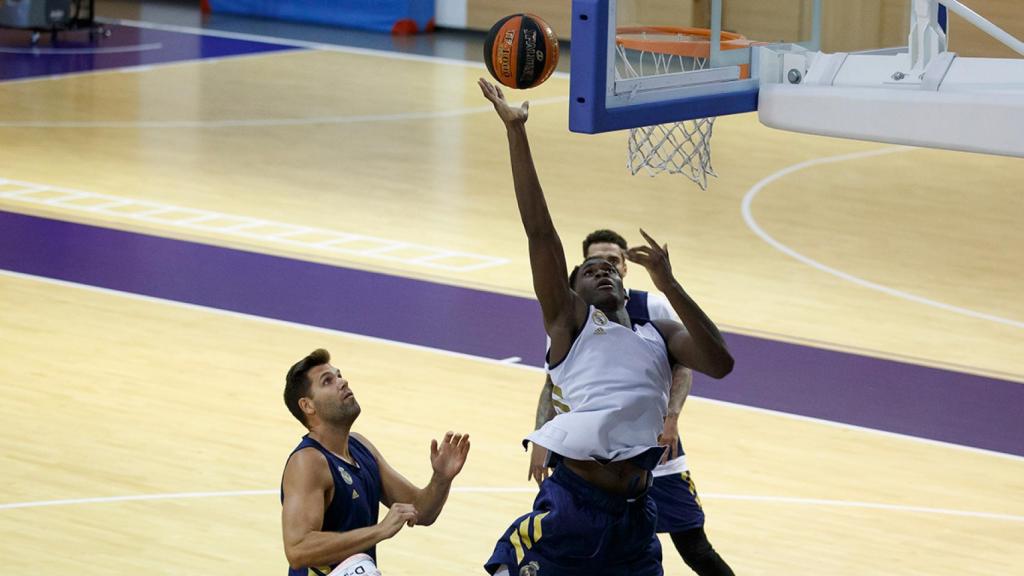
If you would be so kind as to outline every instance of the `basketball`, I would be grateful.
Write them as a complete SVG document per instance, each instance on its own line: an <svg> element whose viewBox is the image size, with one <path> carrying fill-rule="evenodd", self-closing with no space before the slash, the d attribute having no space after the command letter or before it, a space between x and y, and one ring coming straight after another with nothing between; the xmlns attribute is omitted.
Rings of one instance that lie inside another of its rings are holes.
<svg viewBox="0 0 1024 576"><path fill-rule="evenodd" d="M491 75L502 85L513 88L526 89L540 85L549 77L557 66L559 54L558 40L550 26L540 18L532 14L514 14L506 17L497 22L489 31L484 46L484 60Z"/></svg>

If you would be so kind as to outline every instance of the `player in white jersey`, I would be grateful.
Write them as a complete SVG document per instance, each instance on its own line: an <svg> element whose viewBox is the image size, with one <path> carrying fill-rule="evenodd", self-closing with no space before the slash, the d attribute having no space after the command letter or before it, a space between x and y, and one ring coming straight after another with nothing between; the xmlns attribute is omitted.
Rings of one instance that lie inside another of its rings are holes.
<svg viewBox="0 0 1024 576"><path fill-rule="evenodd" d="M666 415L672 364L680 364L720 379L730 372L734 363L717 328L673 277L667 251L642 231L649 245L629 249L628 258L648 269L655 284L679 313L683 323L661 320L633 325L625 309L626 294L617 268L604 258L586 259L567 279L565 253L551 220L531 155L525 127L529 106L511 107L498 87L482 79L478 83L507 129L517 203L528 240L534 287L549 337L548 368L566 409L526 439L548 449L555 472L542 486L532 512L517 519L500 539L485 567L492 574L547 574L569 576L619 575L662 576L660 545L655 535L655 507L648 494L653 469L665 451L657 442Z"/></svg>
<svg viewBox="0 0 1024 576"><path fill-rule="evenodd" d="M654 481L650 493L658 512L656 532L669 534L675 547L686 564L699 576L734 576L734 573L709 542L704 529L705 517L679 436L678 419L692 385L692 370L676 364L673 369L668 409L659 443L667 448L666 459L653 470ZM621 277L625 277L628 271L626 256L628 245L624 238L613 230L603 229L592 232L583 240L583 258L603 257L616 267ZM629 289L626 309L632 321L653 320L680 320L667 299L661 294ZM564 399L553 394L552 380L549 374L538 402L536 428L540 428L557 414L555 403L564 405ZM540 484L549 472L546 449L534 444L531 451L529 476Z"/></svg>

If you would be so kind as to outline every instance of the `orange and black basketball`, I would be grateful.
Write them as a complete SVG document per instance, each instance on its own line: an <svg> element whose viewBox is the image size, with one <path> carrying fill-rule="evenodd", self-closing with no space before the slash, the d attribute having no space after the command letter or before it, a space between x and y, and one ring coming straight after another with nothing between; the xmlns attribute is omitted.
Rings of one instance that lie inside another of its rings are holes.
<svg viewBox="0 0 1024 576"><path fill-rule="evenodd" d="M496 23L488 33L484 46L484 60L491 75L501 84L512 88L525 89L534 87L545 81L552 73L556 67L559 55L558 40L551 28L542 19L532 14L514 14L506 17Z"/></svg>

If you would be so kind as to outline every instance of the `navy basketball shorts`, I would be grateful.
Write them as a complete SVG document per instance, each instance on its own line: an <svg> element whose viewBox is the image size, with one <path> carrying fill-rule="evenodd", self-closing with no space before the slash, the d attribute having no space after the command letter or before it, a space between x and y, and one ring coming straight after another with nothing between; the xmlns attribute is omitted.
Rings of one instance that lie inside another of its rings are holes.
<svg viewBox="0 0 1024 576"><path fill-rule="evenodd" d="M655 533L656 511L653 501L646 494L632 501L598 490L563 465L559 465L541 487L532 512L516 519L497 543L485 567L489 574L494 574L502 564L507 565L512 576L663 576L661 544Z"/></svg>
<svg viewBox="0 0 1024 576"><path fill-rule="evenodd" d="M696 488L688 472L655 477L649 494L656 504L658 513L656 529L657 533L674 533L701 527L705 524L705 518Z"/></svg>

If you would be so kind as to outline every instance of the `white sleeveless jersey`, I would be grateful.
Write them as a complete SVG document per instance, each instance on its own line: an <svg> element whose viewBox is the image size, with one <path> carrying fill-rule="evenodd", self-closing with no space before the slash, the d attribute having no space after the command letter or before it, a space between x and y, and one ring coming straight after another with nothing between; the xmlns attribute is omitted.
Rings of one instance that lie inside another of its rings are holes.
<svg viewBox="0 0 1024 576"><path fill-rule="evenodd" d="M657 438L663 427L672 375L665 342L653 323L640 324L631 329L610 321L604 313L591 305L586 323L562 362L547 369L553 383L553 398L556 416L526 439L560 455L577 460L622 461L657 448Z"/></svg>

